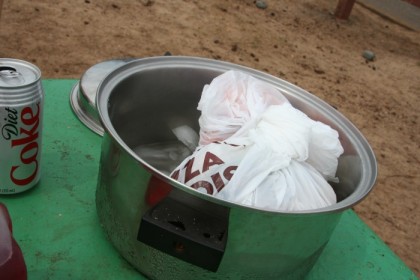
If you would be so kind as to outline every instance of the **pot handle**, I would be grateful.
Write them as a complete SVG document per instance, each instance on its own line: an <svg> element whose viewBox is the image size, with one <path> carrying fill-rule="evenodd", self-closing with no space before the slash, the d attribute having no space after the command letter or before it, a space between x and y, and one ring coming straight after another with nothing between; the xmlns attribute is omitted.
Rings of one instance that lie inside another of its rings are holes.
<svg viewBox="0 0 420 280"><path fill-rule="evenodd" d="M229 208L209 202L177 189L173 188L169 194L157 204L151 208L143 215L138 233L137 239L147 245L172 256L210 271L216 272L219 266L223 256L227 242L228 228Z"/></svg>

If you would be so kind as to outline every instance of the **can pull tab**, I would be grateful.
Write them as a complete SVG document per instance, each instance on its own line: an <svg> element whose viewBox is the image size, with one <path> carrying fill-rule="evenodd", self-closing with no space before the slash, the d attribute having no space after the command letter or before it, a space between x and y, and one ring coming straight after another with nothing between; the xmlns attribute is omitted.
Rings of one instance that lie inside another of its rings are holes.
<svg viewBox="0 0 420 280"><path fill-rule="evenodd" d="M13 86L20 85L24 84L24 78L21 73L16 70L15 68L7 66L0 66L0 78L3 83L9 85Z"/></svg>

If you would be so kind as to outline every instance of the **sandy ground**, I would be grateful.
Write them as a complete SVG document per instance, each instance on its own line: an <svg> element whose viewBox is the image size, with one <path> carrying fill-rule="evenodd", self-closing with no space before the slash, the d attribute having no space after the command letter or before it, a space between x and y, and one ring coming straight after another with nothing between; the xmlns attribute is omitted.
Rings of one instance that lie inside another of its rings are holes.
<svg viewBox="0 0 420 280"><path fill-rule="evenodd" d="M266 0L267 9L258 9L253 0L215 0L209 1L187 0L166 1L160 0L76 0L72 1L56 0L4 0L0 23L0 57L20 58L35 63L42 69L44 78L79 78L90 66L107 59L127 57L144 57L161 55L168 51L175 55L198 56L233 62L267 72L296 84L333 105L356 125L369 141L376 154L379 168L379 174L375 188L367 198L354 208L357 213L404 261L418 276L420 271L419 213L420 127L419 113L420 99L420 34L402 27L356 4L348 21L338 21L331 15L338 1L332 0ZM362 56L363 50L372 50L376 56L375 61L367 62Z"/></svg>

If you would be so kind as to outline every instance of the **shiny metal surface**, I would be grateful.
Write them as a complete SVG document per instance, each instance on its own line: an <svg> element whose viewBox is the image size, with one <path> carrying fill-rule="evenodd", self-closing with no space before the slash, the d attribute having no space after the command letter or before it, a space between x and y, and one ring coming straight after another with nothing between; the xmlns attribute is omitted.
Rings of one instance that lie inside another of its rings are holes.
<svg viewBox="0 0 420 280"><path fill-rule="evenodd" d="M79 90L80 85L79 82L72 88L70 95L70 102L72 109L75 114L84 125L97 134L102 136L104 132L102 127L96 114L96 110L95 110L80 97Z"/></svg>
<svg viewBox="0 0 420 280"><path fill-rule="evenodd" d="M70 94L70 103L73 110L76 115L80 120L84 124L93 131L99 135L103 135L103 129L98 117L96 106L96 96L99 85L106 76L115 69L134 59L115 59L101 62L92 66L83 74L80 80L73 88Z"/></svg>
<svg viewBox="0 0 420 280"><path fill-rule="evenodd" d="M118 68L105 78L98 91L97 104L100 118L106 128L103 140L100 172L97 190L97 208L99 217L113 244L128 261L147 276L155 279L220 278L262 279L301 278L313 265L327 243L343 211L359 202L369 193L375 183L377 170L375 157L368 143L354 125L332 107L313 95L285 81L258 71L230 63L191 57L156 57L133 61ZM311 117L328 124L339 132L345 151L339 160L338 173L340 183L333 185L339 201L336 205L316 210L287 213L247 207L216 199L211 196L200 193L173 180L134 152L138 146L176 140L169 125L175 120L198 131L198 121L199 113L196 108L204 84L210 83L213 78L230 69L237 69L248 73L277 87L293 105ZM137 235L141 218L151 206L147 204L145 195L151 176L156 176L173 187L172 192L182 193L183 203L192 204L199 208L202 200L228 207L230 211L229 220L228 241L223 259L217 272L211 272L179 260L137 241Z"/></svg>

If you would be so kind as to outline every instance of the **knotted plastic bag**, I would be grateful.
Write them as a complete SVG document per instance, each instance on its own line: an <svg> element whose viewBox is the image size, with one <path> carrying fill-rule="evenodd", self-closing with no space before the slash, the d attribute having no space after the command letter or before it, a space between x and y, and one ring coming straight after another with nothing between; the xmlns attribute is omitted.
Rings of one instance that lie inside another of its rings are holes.
<svg viewBox="0 0 420 280"><path fill-rule="evenodd" d="M263 112L271 105L278 105L288 102L286 98L274 87L251 76L238 71L229 71L215 78L210 85L205 85L198 105L198 109L202 113L199 119L200 131L200 145L205 145L214 142L224 140L233 135L246 124L250 124Z"/></svg>
<svg viewBox="0 0 420 280"><path fill-rule="evenodd" d="M294 108L275 87L241 72L229 71L213 80L209 86L205 86L198 107L202 114L200 118L200 144L191 156L187 157L170 175L174 178L199 191L233 202L255 207L281 211L295 211L315 209L328 206L336 203L336 195L327 180L338 180L335 176L339 157L344 151L339 141L337 132L325 124L312 120L302 112Z"/></svg>

